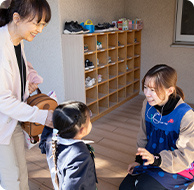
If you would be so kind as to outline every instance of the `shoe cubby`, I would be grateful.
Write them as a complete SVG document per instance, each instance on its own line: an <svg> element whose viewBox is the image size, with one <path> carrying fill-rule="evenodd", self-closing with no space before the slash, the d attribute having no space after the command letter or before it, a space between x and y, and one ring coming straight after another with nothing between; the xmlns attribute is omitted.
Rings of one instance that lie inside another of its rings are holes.
<svg viewBox="0 0 194 190"><path fill-rule="evenodd" d="M128 33L127 31L127 46L132 46L134 43L134 35L133 31L129 31Z"/></svg>
<svg viewBox="0 0 194 190"><path fill-rule="evenodd" d="M98 70L98 74L97 79L98 83L102 83L108 80L109 79L108 74L108 67L103 67L105 68L99 68Z"/></svg>
<svg viewBox="0 0 194 190"><path fill-rule="evenodd" d="M91 62L92 62L94 66L95 67L91 69L93 69L97 67L96 56L96 54L94 53L92 54L88 54L84 56L84 66L85 64L85 60L87 59ZM87 71L86 70L86 72L87 72Z"/></svg>
<svg viewBox="0 0 194 190"><path fill-rule="evenodd" d="M140 89L140 81L136 81L134 84L134 93L138 93Z"/></svg>
<svg viewBox="0 0 194 190"><path fill-rule="evenodd" d="M135 32L135 35L134 40L135 44L140 44L141 42L141 30L138 31L137 29Z"/></svg>
<svg viewBox="0 0 194 190"><path fill-rule="evenodd" d="M127 55L126 48L127 47L121 47L123 48L119 48L118 51L118 61L121 61L126 60L127 56L126 53Z"/></svg>
<svg viewBox="0 0 194 190"><path fill-rule="evenodd" d="M124 31L119 31L118 34L118 47L123 47L127 45L127 33Z"/></svg>
<svg viewBox="0 0 194 190"><path fill-rule="evenodd" d="M99 113L98 110L99 110L98 107L98 103L96 102L94 103L93 103L89 105L88 106L88 107L92 114L91 119L95 118Z"/></svg>
<svg viewBox="0 0 194 190"><path fill-rule="evenodd" d="M85 83L86 87L85 85L86 89L89 88L90 88L96 85L98 80L97 79L97 71L95 70L90 71L92 70L90 70L86 72L85 75ZM94 81L94 83L91 83L90 79L93 79ZM86 82L87 81L89 82Z"/></svg>
<svg viewBox="0 0 194 190"><path fill-rule="evenodd" d="M91 53L95 51L96 51L96 36L84 36L84 46L87 46L88 48L89 49L85 51L84 49L85 54L86 53Z"/></svg>
<svg viewBox="0 0 194 190"><path fill-rule="evenodd" d="M108 64L115 63L116 63L118 59L117 50L118 49L112 49L108 51ZM109 60L109 56L111 60L110 62Z"/></svg>
<svg viewBox="0 0 194 190"><path fill-rule="evenodd" d="M127 58L128 60L132 60L133 58L134 53L133 48L133 46L128 46L127 49Z"/></svg>
<svg viewBox="0 0 194 190"><path fill-rule="evenodd" d="M87 89L86 90L86 104L89 105L95 102L96 100L97 102L98 97L97 86L94 86L94 87Z"/></svg>
<svg viewBox="0 0 194 190"><path fill-rule="evenodd" d="M136 69L138 70L134 70L134 81L138 81L140 78L140 69Z"/></svg>
<svg viewBox="0 0 194 190"><path fill-rule="evenodd" d="M134 60L134 69L140 69L140 57L139 57L135 59Z"/></svg>
<svg viewBox="0 0 194 190"><path fill-rule="evenodd" d="M138 94L140 86L140 77L141 55L141 30L133 30L122 30L99 33L93 33L74 35L62 35L63 57L63 68L64 66L63 74L68 78L74 76L75 80L65 80L64 89L65 87L65 99L74 99L86 103L93 114L92 121L94 121L135 96ZM89 78L92 82L88 83Z"/></svg>
<svg viewBox="0 0 194 190"><path fill-rule="evenodd" d="M117 92L118 87L118 83L117 80L119 79L116 78L109 81L109 94L111 94Z"/></svg>
<svg viewBox="0 0 194 190"><path fill-rule="evenodd" d="M126 61L121 61L123 62L119 62L118 65L118 76L123 75L125 73L126 73L127 68L126 65Z"/></svg>
<svg viewBox="0 0 194 190"><path fill-rule="evenodd" d="M108 64L108 60L107 51L102 51L104 52L99 52L97 53L97 57L98 61L97 59L98 64L97 62L99 68L104 66Z"/></svg>
<svg viewBox="0 0 194 190"><path fill-rule="evenodd" d="M118 69L117 70L117 65L115 62L114 64L110 64L109 67L108 71L109 69L109 79L111 79L117 77Z"/></svg>
<svg viewBox="0 0 194 190"><path fill-rule="evenodd" d="M100 84L98 86L98 99L100 99L108 95L109 93L108 88L109 90L108 83L109 82L104 82L106 83Z"/></svg>
<svg viewBox="0 0 194 190"><path fill-rule="evenodd" d="M124 100L125 100L126 96L125 88L124 88L118 91L118 102L120 102Z"/></svg>
<svg viewBox="0 0 194 190"><path fill-rule="evenodd" d="M133 88L133 84L132 84L126 87L126 96L127 98L132 96L134 92Z"/></svg>
<svg viewBox="0 0 194 190"><path fill-rule="evenodd" d="M135 45L134 48L134 57L136 58L140 57L141 50L141 46L139 45Z"/></svg>
<svg viewBox="0 0 194 190"><path fill-rule="evenodd" d="M118 77L118 89L124 88L126 85L126 75L125 74L123 75Z"/></svg>
<svg viewBox="0 0 194 190"><path fill-rule="evenodd" d="M133 83L134 81L134 75L132 70L131 72L127 73L126 76L126 85L129 85Z"/></svg>
<svg viewBox="0 0 194 190"><path fill-rule="evenodd" d="M114 93L109 96L109 107L112 107L117 104L118 100L118 97L117 92Z"/></svg>
<svg viewBox="0 0 194 190"><path fill-rule="evenodd" d="M132 58L131 60L127 60L126 68L126 72L131 72L134 68L134 60Z"/></svg>
<svg viewBox="0 0 194 190"><path fill-rule="evenodd" d="M107 34L105 33L99 33L99 35L97 35L97 40L96 45L97 51L102 51L103 49L107 49L108 47L107 48L108 44L107 46L108 41L107 38ZM97 42L100 42L101 43L101 47L99 48L98 49Z"/></svg>
<svg viewBox="0 0 194 190"><path fill-rule="evenodd" d="M116 49L116 48L118 45L118 40L117 33L115 32L110 32L108 35L108 48L111 49Z"/></svg>
<svg viewBox="0 0 194 190"><path fill-rule="evenodd" d="M99 99L98 105L99 103L98 107L99 105L99 113L101 113L107 110L109 106L109 102L108 97L106 97L104 98L100 100Z"/></svg>

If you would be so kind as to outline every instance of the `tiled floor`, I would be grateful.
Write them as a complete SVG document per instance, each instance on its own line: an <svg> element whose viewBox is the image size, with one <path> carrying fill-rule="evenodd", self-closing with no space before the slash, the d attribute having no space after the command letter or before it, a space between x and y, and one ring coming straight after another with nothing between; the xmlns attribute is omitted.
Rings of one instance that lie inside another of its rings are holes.
<svg viewBox="0 0 194 190"><path fill-rule="evenodd" d="M141 108L144 96L138 95L138 96L127 102L103 117L94 122L92 131L85 139L89 140L93 140L95 142L92 146L94 147L96 156L95 161L97 172L98 180L99 182L97 186L99 190L117 190L123 178L126 176L127 172L126 172L128 164L133 161L135 156L136 150L136 138L139 127L139 124ZM29 178L30 190L48 190L53 189L49 171L46 160L45 156L40 153L38 146L36 146L26 152L29 174Z"/></svg>

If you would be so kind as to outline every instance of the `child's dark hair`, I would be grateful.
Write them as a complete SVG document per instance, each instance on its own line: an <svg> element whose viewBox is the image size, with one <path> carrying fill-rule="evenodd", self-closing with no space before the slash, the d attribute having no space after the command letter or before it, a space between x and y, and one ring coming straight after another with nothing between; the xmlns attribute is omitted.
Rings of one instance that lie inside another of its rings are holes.
<svg viewBox="0 0 194 190"><path fill-rule="evenodd" d="M37 22L39 23L43 17L44 15L45 17L45 22L47 23L50 21L51 17L51 10L49 5L47 1L45 0L12 0L9 7L7 8L0 8L0 27L1 27L7 24L13 20L13 14L16 12L20 15L21 19L28 19L29 17L29 21L32 21L37 15L38 19Z"/></svg>
<svg viewBox="0 0 194 190"><path fill-rule="evenodd" d="M184 100L184 94L182 90L182 89L177 86L176 87L177 77L177 73L175 69L167 65L163 64L158 64L153 67L147 72L142 80L142 90L144 90L144 86L146 78L148 77L154 80L155 87L154 85L154 87L157 94L159 97L159 90L163 90L165 88L167 89L171 87L174 87L175 89L172 95L175 99L177 94Z"/></svg>
<svg viewBox="0 0 194 190"><path fill-rule="evenodd" d="M90 111L88 107L83 103L78 101L73 101L69 102L66 102L57 106L53 114L53 124L54 128L58 130L58 135L63 138L70 139L70 138L74 138L79 131L82 125L86 123L87 117L87 111L89 114ZM55 165L55 169L57 173L57 160L56 156L57 148L57 141L53 139L52 143L53 145L53 158ZM58 177L56 172L55 181L59 188L59 182Z"/></svg>

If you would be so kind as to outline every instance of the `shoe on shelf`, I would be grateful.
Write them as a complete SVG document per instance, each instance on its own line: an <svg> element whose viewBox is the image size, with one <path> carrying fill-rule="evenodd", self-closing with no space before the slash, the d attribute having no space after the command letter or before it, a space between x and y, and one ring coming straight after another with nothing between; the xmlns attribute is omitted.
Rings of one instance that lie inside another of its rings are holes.
<svg viewBox="0 0 194 190"><path fill-rule="evenodd" d="M74 21L70 21L72 22L65 22L64 29L64 34L79 34L83 33L83 30L79 28L75 25Z"/></svg>
<svg viewBox="0 0 194 190"><path fill-rule="evenodd" d="M110 55L108 58L108 63L112 63L110 62L112 61Z"/></svg>
<svg viewBox="0 0 194 190"><path fill-rule="evenodd" d="M89 75L85 80L85 85L86 87L90 87L94 85L95 83L95 78L91 78Z"/></svg>
<svg viewBox="0 0 194 190"><path fill-rule="evenodd" d="M93 62L92 62L88 59L85 60L85 66L86 64L89 69L95 68L94 67Z"/></svg>
<svg viewBox="0 0 194 190"><path fill-rule="evenodd" d="M100 73L98 76L98 82L101 82L102 80L102 75Z"/></svg>
<svg viewBox="0 0 194 190"><path fill-rule="evenodd" d="M98 23L98 25L95 25L95 31L93 32L107 32L109 30L102 24Z"/></svg>
<svg viewBox="0 0 194 190"><path fill-rule="evenodd" d="M76 21L75 23L74 21L74 26L77 27L77 28L82 30L84 34L87 33L91 32L90 31L84 28Z"/></svg>

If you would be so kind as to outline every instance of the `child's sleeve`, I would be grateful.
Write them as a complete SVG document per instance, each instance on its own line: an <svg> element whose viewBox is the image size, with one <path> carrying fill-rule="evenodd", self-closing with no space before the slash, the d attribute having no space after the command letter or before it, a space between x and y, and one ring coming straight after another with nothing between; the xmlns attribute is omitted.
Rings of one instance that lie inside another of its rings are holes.
<svg viewBox="0 0 194 190"><path fill-rule="evenodd" d="M76 190L80 189L87 190L96 190L96 183L95 168L93 160L92 160L90 155L87 153L80 153L79 155L75 155L75 156L67 166L67 169L64 169L64 177L65 175L61 189L67 189Z"/></svg>

